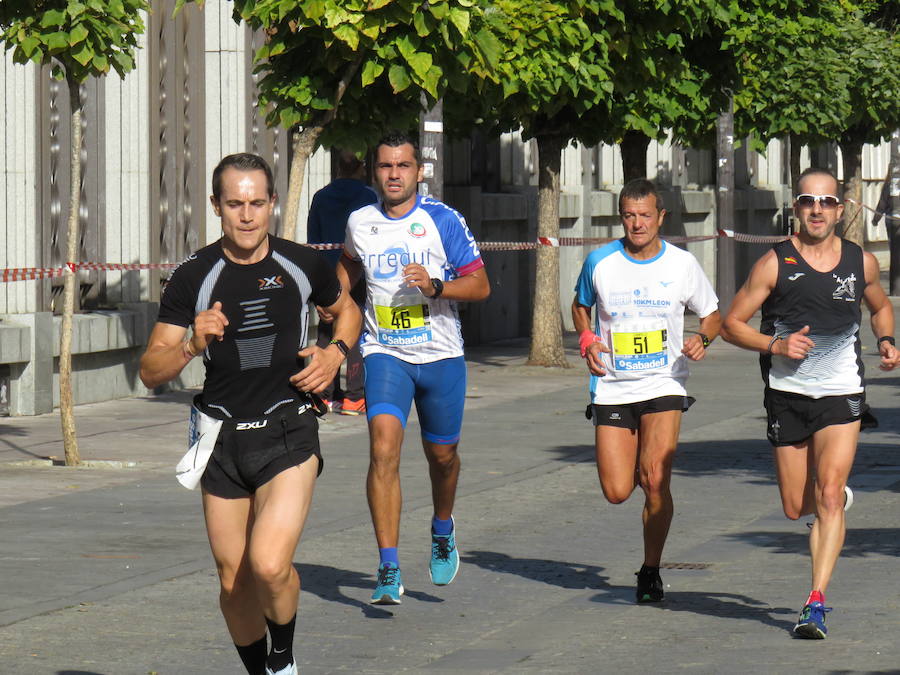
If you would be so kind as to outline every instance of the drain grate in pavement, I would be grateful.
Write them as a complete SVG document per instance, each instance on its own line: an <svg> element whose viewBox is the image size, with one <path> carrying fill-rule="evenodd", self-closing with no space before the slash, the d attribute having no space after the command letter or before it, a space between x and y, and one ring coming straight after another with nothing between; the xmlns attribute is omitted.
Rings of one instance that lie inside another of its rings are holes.
<svg viewBox="0 0 900 675"><path fill-rule="evenodd" d="M699 563L677 562L664 562L659 565L663 569L693 570L701 570L710 568L713 565L709 563Z"/></svg>

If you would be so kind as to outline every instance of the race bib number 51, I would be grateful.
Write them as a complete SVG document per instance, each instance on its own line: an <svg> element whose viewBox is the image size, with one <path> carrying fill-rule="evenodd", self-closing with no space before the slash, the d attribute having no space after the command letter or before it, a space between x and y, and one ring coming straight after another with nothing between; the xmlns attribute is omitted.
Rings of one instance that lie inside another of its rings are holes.
<svg viewBox="0 0 900 675"><path fill-rule="evenodd" d="M665 367L668 363L667 338L667 332L664 322L621 322L613 327L612 338L612 357L614 369L624 371L647 371Z"/></svg>
<svg viewBox="0 0 900 675"><path fill-rule="evenodd" d="M378 342L386 346L402 346L423 344L431 341L432 336L428 306L424 304L391 304L391 299L379 299L375 305L375 313L377 328Z"/></svg>

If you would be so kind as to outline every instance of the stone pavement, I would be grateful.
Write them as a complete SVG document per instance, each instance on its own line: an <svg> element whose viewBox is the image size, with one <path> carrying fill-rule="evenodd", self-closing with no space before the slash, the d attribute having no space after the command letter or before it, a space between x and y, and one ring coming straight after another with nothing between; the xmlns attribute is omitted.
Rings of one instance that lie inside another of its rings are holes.
<svg viewBox="0 0 900 675"><path fill-rule="evenodd" d="M634 573L641 563L641 494L616 507L602 499L592 458L592 427L583 417L588 377L568 335L571 369L535 369L523 366L528 345L517 341L470 351L470 383L462 445L463 470L456 512L462 567L452 586L435 588L428 580L430 496L416 425L411 421L401 469L405 497L400 554L407 593L401 606L389 608L368 605L378 559L363 488L368 455L364 419L329 415L320 429L326 464L296 560L304 585L295 647L301 673L589 673L852 672L900 672L900 595L897 591L900 528L899 375L879 372L868 333L864 358L870 377L869 399L882 425L863 436L851 480L856 494L846 545L829 593L829 639L823 642L793 641L789 633L809 586L806 523L787 521L781 513L760 402L762 388L755 356L717 341L705 361L694 365L689 390L699 401L685 417L673 483L676 513L665 554L666 602L658 606L634 605ZM196 674L242 672L217 608L217 583L204 532L198 494L181 488L174 479L173 465L184 450L187 392L81 406L76 411L83 468L51 467L44 457L62 457L58 415L0 419L0 667L3 674Z"/></svg>

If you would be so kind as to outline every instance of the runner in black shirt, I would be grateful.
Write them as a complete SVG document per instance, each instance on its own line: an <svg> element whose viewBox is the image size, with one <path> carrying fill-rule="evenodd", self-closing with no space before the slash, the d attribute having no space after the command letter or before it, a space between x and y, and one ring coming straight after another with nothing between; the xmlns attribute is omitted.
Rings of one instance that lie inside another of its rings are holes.
<svg viewBox="0 0 900 675"><path fill-rule="evenodd" d="M156 387L176 377L190 360L202 353L207 372L202 393L196 397L192 418L205 425L218 425L218 434L201 480L207 529L221 584L220 607L246 669L252 674L297 675L292 649L300 580L291 562L310 506L316 476L322 467L311 393L321 391L334 377L349 347L357 340L361 323L360 312L320 253L267 234L275 200L272 173L265 161L255 155L241 154L225 157L214 170L212 204L222 223L223 238L193 254L173 272L163 294L159 316L141 361L141 379L148 388ZM308 303L324 306L335 318L333 341L324 348L306 347ZM267 651L267 628L273 649Z"/></svg>
<svg viewBox="0 0 900 675"><path fill-rule="evenodd" d="M815 513L810 539L812 566L812 589L793 632L800 637L821 639L826 637L824 595L841 550L845 534L845 510L853 502L847 481L854 459L861 422L865 412L863 370L860 355L859 331L861 322L860 302L864 301L871 313L871 326L878 342L882 370L891 370L900 363L900 354L894 346L894 318L892 305L880 285L878 264L874 256L834 234L843 211L836 178L826 170L810 169L801 174L794 206L801 232L774 247L755 264L746 283L737 294L722 329L723 338L741 347L760 352L768 420L768 437L773 446L784 514L792 519ZM762 320L759 332L747 322L762 306Z"/></svg>

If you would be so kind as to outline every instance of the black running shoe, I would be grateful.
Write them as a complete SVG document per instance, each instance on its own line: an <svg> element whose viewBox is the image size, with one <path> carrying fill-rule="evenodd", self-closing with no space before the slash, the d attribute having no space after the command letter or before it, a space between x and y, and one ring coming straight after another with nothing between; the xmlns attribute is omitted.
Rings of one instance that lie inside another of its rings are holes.
<svg viewBox="0 0 900 675"><path fill-rule="evenodd" d="M640 572L636 573L637 579L637 587L636 598L638 603L662 602L664 596L663 585L657 568L655 569L646 569L642 568Z"/></svg>

